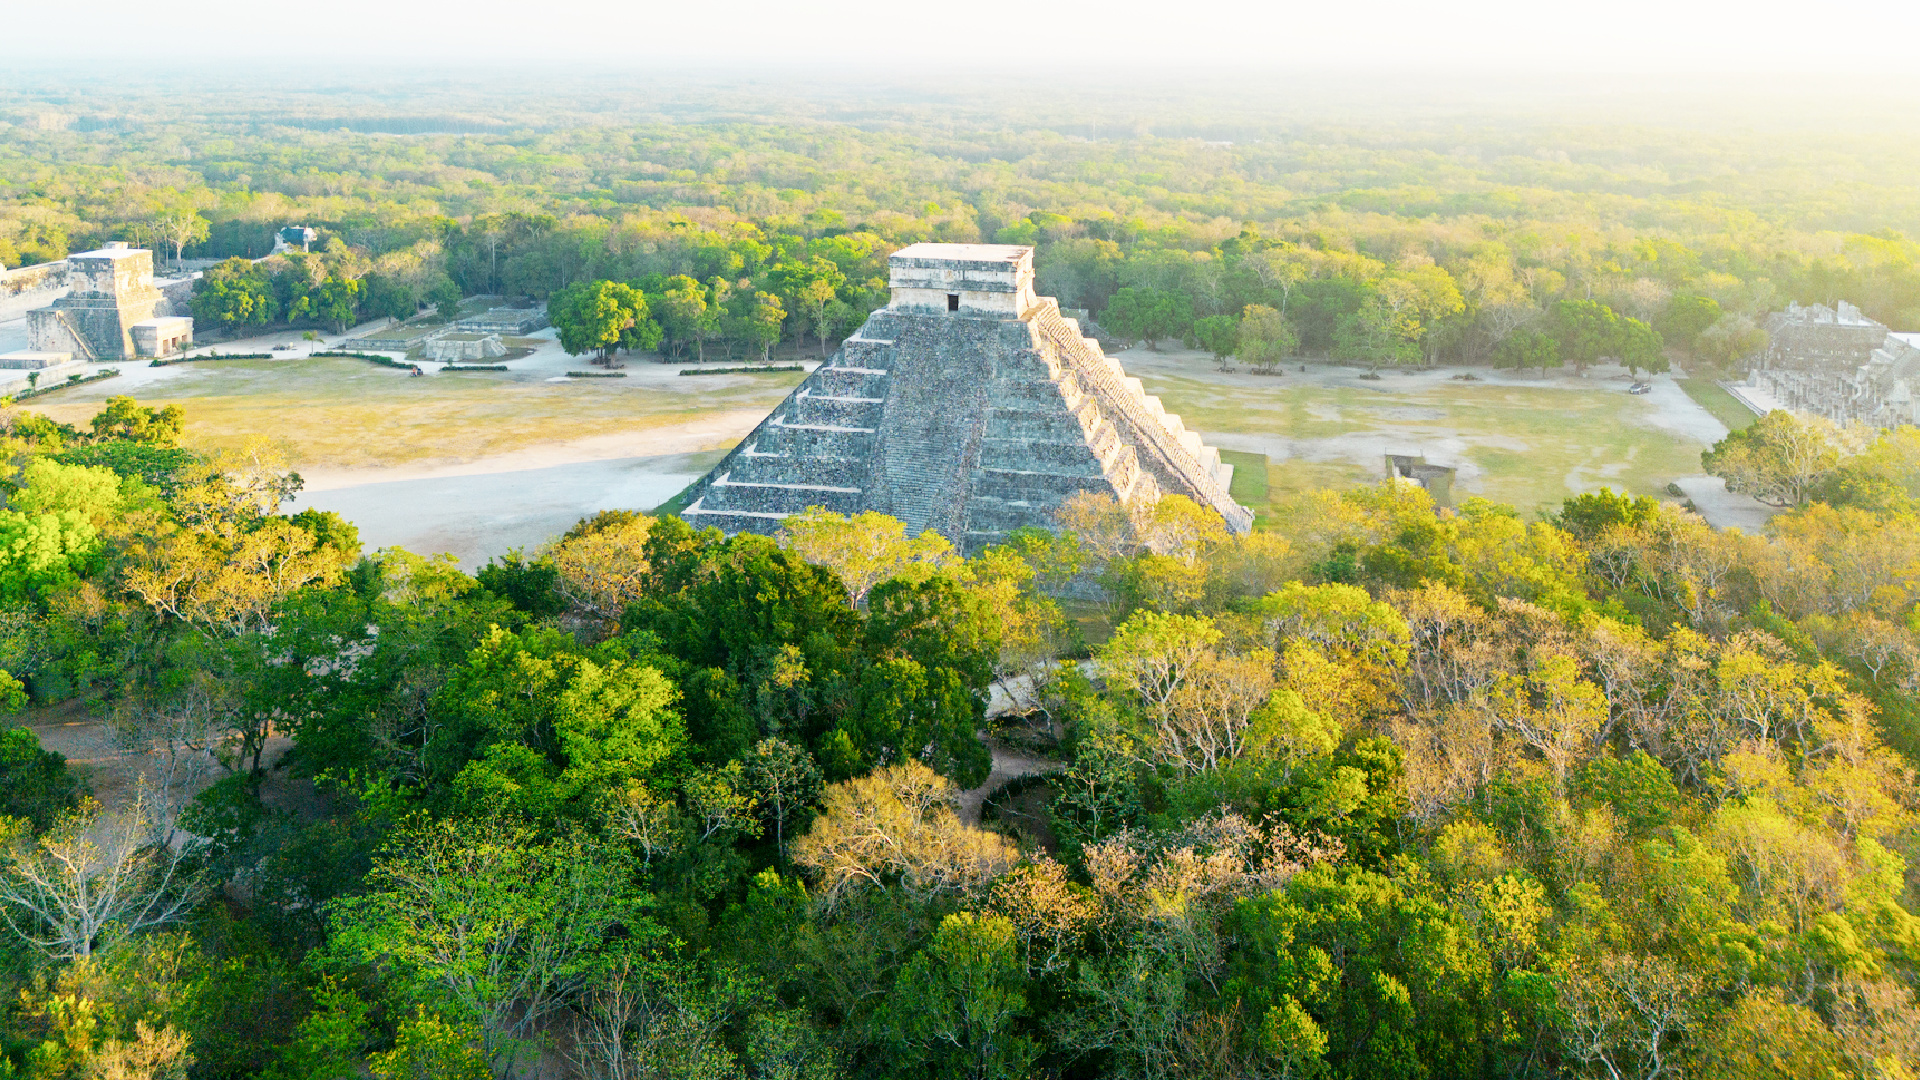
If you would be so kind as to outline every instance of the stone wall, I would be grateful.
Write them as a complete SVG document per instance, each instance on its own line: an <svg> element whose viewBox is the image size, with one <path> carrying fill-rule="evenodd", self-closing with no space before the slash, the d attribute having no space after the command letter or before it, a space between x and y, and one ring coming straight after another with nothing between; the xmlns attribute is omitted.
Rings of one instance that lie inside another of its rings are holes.
<svg viewBox="0 0 1920 1080"><path fill-rule="evenodd" d="M954 311L1020 317L1036 302L1033 286L1032 248L1012 246L920 243L901 250L890 257L891 308L945 312Z"/></svg>
<svg viewBox="0 0 1920 1080"><path fill-rule="evenodd" d="M67 262L62 260L9 270L0 271L0 321L9 321L23 317L32 309L45 306L66 294Z"/></svg>
<svg viewBox="0 0 1920 1080"><path fill-rule="evenodd" d="M192 313L190 304L197 274L184 277L156 280L153 285L161 293L161 298L155 309L154 317L191 317Z"/></svg>

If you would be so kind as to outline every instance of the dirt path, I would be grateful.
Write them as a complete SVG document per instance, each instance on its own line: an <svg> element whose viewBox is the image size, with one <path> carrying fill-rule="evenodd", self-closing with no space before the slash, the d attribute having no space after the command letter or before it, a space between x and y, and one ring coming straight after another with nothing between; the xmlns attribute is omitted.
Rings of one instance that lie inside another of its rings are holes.
<svg viewBox="0 0 1920 1080"><path fill-rule="evenodd" d="M960 821L976 826L980 823L982 808L986 799L1014 780L1028 776L1042 775L1060 770L1064 766L1061 762L1036 756L1007 746L996 739L986 738L992 757L992 768L988 778L978 787L964 791L959 796L957 810Z"/></svg>
<svg viewBox="0 0 1920 1080"><path fill-rule="evenodd" d="M104 719L89 714L77 699L48 708L30 710L20 725L32 731L42 748L63 755L70 770L83 781L92 796L111 812L130 803L143 780L151 784L157 775L158 757L123 745ZM261 794L268 806L297 813L303 820L313 820L320 808L311 781L292 779L285 770L269 770ZM228 773L210 761L198 781L178 794L182 801L189 799ZM292 738L278 734L267 740L263 760L270 766L294 746Z"/></svg>

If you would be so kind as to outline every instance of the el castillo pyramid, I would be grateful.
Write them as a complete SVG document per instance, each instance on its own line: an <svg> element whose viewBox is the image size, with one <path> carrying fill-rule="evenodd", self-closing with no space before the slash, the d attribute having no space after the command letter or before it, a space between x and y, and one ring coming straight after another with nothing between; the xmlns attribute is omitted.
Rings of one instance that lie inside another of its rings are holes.
<svg viewBox="0 0 1920 1080"><path fill-rule="evenodd" d="M689 489L683 517L696 527L717 526L726 533L775 532L785 516L816 506L847 514L876 510L904 521L910 536L931 528L968 554L995 543L1020 526L1052 527L1055 510L1077 491L1105 492L1126 503L1176 492L1218 512L1235 533L1250 530L1253 515L1227 493L1231 467L1089 340L1053 299L1034 295L1031 247L919 243L890 257L891 303L873 314L710 473Z"/></svg>

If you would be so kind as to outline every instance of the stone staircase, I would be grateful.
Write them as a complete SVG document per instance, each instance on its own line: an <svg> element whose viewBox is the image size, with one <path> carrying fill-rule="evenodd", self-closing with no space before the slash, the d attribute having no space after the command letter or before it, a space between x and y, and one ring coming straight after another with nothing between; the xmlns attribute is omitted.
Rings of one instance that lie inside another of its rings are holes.
<svg viewBox="0 0 1920 1080"><path fill-rule="evenodd" d="M815 370L722 464L723 471L715 475L681 515L697 526L715 525L728 532L775 532L784 517L816 506L851 515L864 510L874 444L888 390L891 341L857 336L847 339L828 362Z"/></svg>
<svg viewBox="0 0 1920 1080"><path fill-rule="evenodd" d="M1080 331L1045 298L1022 319L892 308L876 311L827 363L817 369L698 486L682 516L697 526L717 526L728 532L776 532L785 516L818 506L847 515L874 510L902 520L910 536L933 528L970 555L1023 525L1050 525L1062 503L1081 491L1108 492L1123 501L1151 501L1163 493L1181 493L1217 510L1235 532L1251 528L1251 514L1227 494L1231 468Z"/></svg>
<svg viewBox="0 0 1920 1080"><path fill-rule="evenodd" d="M1219 512L1234 532L1250 531L1253 513L1235 502L1228 491L1233 468L1223 463L1216 448L1205 445L1199 434L1187 430L1177 414L1168 413L1158 398L1146 393L1140 380L1126 375L1118 362L1105 355L1097 343L1081 335L1076 321L1060 315L1056 301L1043 297L1027 317L1039 351L1047 356L1060 381L1070 377L1137 454L1139 469L1154 480L1162 492L1183 494Z"/></svg>
<svg viewBox="0 0 1920 1080"><path fill-rule="evenodd" d="M53 308L55 318L69 339L76 358L92 363L98 363L100 359L89 340L79 327L75 325L66 311Z"/></svg>
<svg viewBox="0 0 1920 1080"><path fill-rule="evenodd" d="M989 405L978 463L974 471L968 510L967 550L974 550L1002 541L1010 530L1039 521L1049 521L1065 501L1080 491L1107 492L1124 501L1158 497L1159 485L1139 467L1138 455L1047 340L1034 336L1030 324L1016 324L1025 340L995 368L988 386Z"/></svg>

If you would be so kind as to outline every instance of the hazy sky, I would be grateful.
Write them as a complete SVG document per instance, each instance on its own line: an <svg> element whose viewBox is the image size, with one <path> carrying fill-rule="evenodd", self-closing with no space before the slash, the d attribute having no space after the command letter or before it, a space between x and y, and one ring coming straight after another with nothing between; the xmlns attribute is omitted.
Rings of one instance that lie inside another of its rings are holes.
<svg viewBox="0 0 1920 1080"><path fill-rule="evenodd" d="M1024 65L1118 67L1220 65L1287 70L1334 68L1391 75L1417 70L1642 71L1670 75L1739 71L1920 76L1920 3L1915 0L1761 0L1609 0L1600 4L1555 0L1332 0L1235 3L1227 0L1066 0L872 3L855 0L465 0L346 0L293 4L240 0L95 0L83 6L0 0L0 69L12 63L83 62L98 55L149 56L190 73L195 62L309 66L335 59L401 59L432 64L469 57L649 64L672 60L749 66L755 63ZM72 33L74 18L85 19L87 33ZM88 54L63 51L84 41Z"/></svg>

